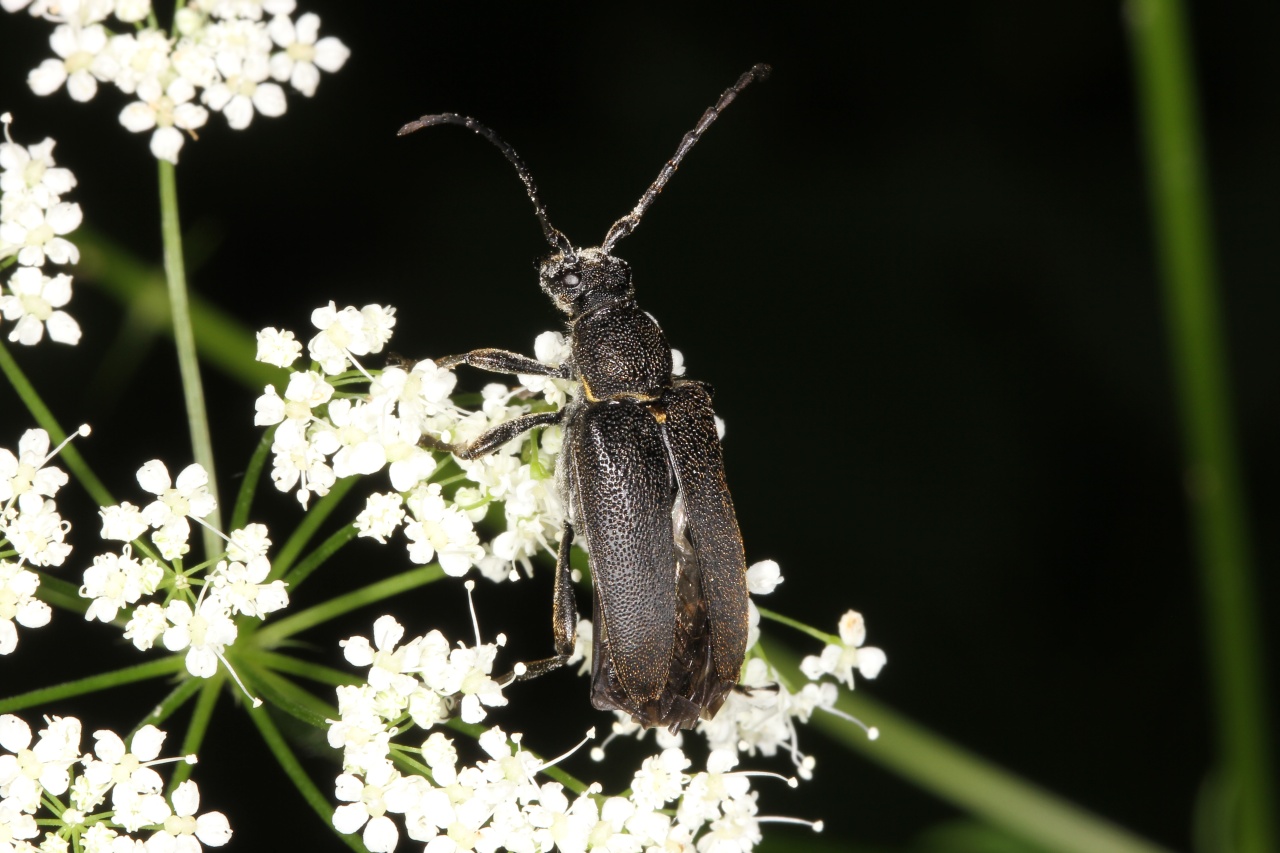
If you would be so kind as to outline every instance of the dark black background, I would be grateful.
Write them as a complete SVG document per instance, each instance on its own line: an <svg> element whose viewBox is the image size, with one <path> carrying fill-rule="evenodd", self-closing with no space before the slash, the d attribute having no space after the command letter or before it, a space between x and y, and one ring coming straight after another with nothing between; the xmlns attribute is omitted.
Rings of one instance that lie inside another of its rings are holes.
<svg viewBox="0 0 1280 853"><path fill-rule="evenodd" d="M957 742L1156 841L1186 849L1197 791L1213 761L1199 590L1181 487L1179 445L1122 8L1110 3L851 4L835 16L807 4L718 6L362 4L306 2L353 51L346 68L324 78L313 101L291 94L288 115L232 134L218 115L182 153L178 176L196 290L252 327L287 326L306 336L308 312L322 302L395 304L399 321L393 349L417 357L492 345L529 352L535 335L560 321L537 288L532 263L546 249L515 174L493 149L455 128L395 138L399 125L428 111L474 114L510 140L531 167L556 225L580 245L592 245L627 211L708 103L753 62L773 63L774 79L749 90L712 129L620 252L633 266L639 298L685 355L691 376L711 381L728 428L725 450L749 559L777 558L787 579L768 604L829 630L846 608L860 609L891 663L869 692ZM1192 8L1232 374L1264 609L1276 602L1276 341L1280 124L1274 4ZM159 259L154 167L144 144L115 122L123 98L106 90L89 106L30 95L21 78L46 55L47 25L20 15L4 19L3 102L25 143L53 134L90 225L145 258ZM176 468L185 459L174 370L165 343L129 378L88 367L118 336L119 309L83 281L72 308L87 331L80 350L21 352L67 424L89 419L99 431L84 451L128 493L130 471L164 449ZM830 839L902 845L955 812L881 770L802 731L821 763L807 795L765 792L765 812L826 817ZM542 579L518 589L480 587L481 622L535 655L548 645ZM508 725L525 727L534 702L554 713L535 747L558 750L593 720L584 685L565 676L528 687ZM253 445L252 391L208 376L225 491ZM462 591L448 586L398 611L419 632L444 617L466 637ZM230 772L247 796L288 799L285 782L247 759ZM404 568L400 551L357 547L345 556L363 581ZM257 749L248 730L205 759L200 778ZM236 815L236 796L207 782L205 800ZM266 493L264 514L287 513L293 499ZM29 421L4 415L6 447ZM54 641L29 632L21 642L51 654ZM325 837L302 823L292 837ZM140 708L158 698L135 687ZM365 633L373 612L349 626Z"/></svg>

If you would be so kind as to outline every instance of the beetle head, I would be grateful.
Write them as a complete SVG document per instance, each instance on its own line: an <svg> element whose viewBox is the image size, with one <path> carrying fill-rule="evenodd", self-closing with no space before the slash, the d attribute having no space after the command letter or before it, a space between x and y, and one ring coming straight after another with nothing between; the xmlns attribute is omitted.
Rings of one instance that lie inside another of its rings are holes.
<svg viewBox="0 0 1280 853"><path fill-rule="evenodd" d="M606 304L630 298L634 294L629 265L623 260L608 254L603 248L586 248L570 253L556 252L541 263L539 273L540 285L557 307L571 317Z"/></svg>

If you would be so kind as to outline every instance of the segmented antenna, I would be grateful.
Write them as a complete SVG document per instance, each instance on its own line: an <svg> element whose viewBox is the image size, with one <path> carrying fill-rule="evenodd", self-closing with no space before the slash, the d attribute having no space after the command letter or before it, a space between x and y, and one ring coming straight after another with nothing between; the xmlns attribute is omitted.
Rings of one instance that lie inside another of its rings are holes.
<svg viewBox="0 0 1280 853"><path fill-rule="evenodd" d="M772 70L768 64L758 64L740 76L736 82L722 94L716 103L705 112L693 130L685 134L673 157L663 167L657 178L646 191L631 212L617 221L611 227L601 247L606 254L611 254L612 247L636 228L641 218L663 189L686 155L720 114L753 81L767 79Z"/></svg>
<svg viewBox="0 0 1280 853"><path fill-rule="evenodd" d="M514 167L525 186L529 197L533 203L536 215L548 242L557 249L571 262L576 259L576 251L568 239L548 221L545 204L541 200L530 172L515 150L491 129L472 118L453 113L424 116L403 126L396 135L403 136L420 129L445 124L459 125L468 128L497 147Z"/></svg>

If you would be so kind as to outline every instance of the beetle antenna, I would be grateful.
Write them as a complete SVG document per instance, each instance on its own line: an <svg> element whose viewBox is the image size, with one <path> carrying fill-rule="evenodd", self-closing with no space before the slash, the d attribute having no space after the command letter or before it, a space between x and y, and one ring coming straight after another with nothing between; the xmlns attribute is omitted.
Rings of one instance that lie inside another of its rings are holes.
<svg viewBox="0 0 1280 853"><path fill-rule="evenodd" d="M397 132L397 136L403 136L420 129L445 124L459 125L471 130L497 147L515 168L535 208L535 214L549 243L571 261L576 259L576 251L568 239L549 222L545 205L542 201L529 170L512 146L490 129L473 118L453 113L426 115L406 124Z"/></svg>
<svg viewBox="0 0 1280 853"><path fill-rule="evenodd" d="M628 235L638 226L640 219L661 192L684 158L719 115L752 81L768 79L772 68L766 64L756 64L721 95L715 104L706 110L694 129L685 134L673 157L666 163L655 180L642 196L632 211L613 224L602 245L603 251L608 255L617 241Z"/></svg>

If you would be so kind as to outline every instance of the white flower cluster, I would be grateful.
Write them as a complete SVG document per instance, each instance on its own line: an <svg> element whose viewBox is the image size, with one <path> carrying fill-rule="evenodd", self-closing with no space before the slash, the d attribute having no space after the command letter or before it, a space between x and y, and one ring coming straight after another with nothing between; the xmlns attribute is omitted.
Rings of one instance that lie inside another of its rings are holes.
<svg viewBox="0 0 1280 853"><path fill-rule="evenodd" d="M437 629L400 646L405 630L392 616L382 616L374 624L373 644L359 635L341 642L346 659L355 666L371 668L365 684L339 688L341 721L330 730L330 745L344 748L348 767L369 767L371 761L386 759L385 744L372 746L374 753L364 751L372 745L364 741L365 726L371 723L370 713L384 721L371 724L383 730L407 714L423 730L447 720L456 705L464 722L477 724L486 718L484 707L498 707L507 704L500 685L490 676L498 649L507 642L501 633L493 644L483 644L478 636L475 647L451 646ZM353 741L351 731L363 732Z"/></svg>
<svg viewBox="0 0 1280 853"><path fill-rule="evenodd" d="M810 779L816 761L799 750L796 724L807 722L816 709L843 716L835 707L838 696L838 687L830 682L817 682L826 673L836 674L849 689L854 689L852 666L859 666L864 678L875 678L885 662L885 655L879 648L861 648L862 658L851 665L837 661L832 662L834 669L815 668L811 662L819 659L813 656L806 657L801 669L810 681L795 691L788 688L786 679L762 657L749 653L741 681L742 689L731 693L714 719L700 721L696 730L705 736L713 749L737 750L753 755L758 752L770 757L782 749L789 754L801 778ZM748 574L749 587L755 596L772 589L781 579L772 560L751 567ZM753 630L759 617L753 603L751 615ZM822 653L822 660L830 660L830 645ZM866 639L864 627L855 645ZM842 655L851 651L842 645L837 648ZM876 736L874 728L868 734Z"/></svg>
<svg viewBox="0 0 1280 853"><path fill-rule="evenodd" d="M150 0L0 0L0 6L11 13L28 7L31 14L57 23L49 42L56 56L45 60L28 75L28 84L37 95L48 95L64 87L72 99L83 102L94 98L100 83L111 83L132 100L120 113L120 123L133 132L152 132L150 147L154 157L176 163L186 133L191 135L208 121L209 111L221 112L232 129L247 128L256 113L275 118L287 111L283 82L308 97L315 93L321 71L337 72L349 57L349 50L335 37L319 38L319 18L311 12L292 19L296 0L191 0L179 5L170 31L159 28Z"/></svg>
<svg viewBox="0 0 1280 853"><path fill-rule="evenodd" d="M340 719L330 722L329 743L343 750L343 773L337 778L334 826L343 833L363 832L363 843L374 853L394 850L402 829L389 815L400 815L405 834L432 853L451 853L462 850L560 851L672 849L722 853L749 851L760 838L756 799L746 774L730 772L739 760L734 749L713 751L705 772L689 775L690 760L674 746L646 760L635 774L629 797L604 797L598 784L571 798L558 782L539 783L536 775L550 765L521 747L521 736L490 728L478 738L487 759L460 767L454 739L439 730L431 733L415 748L391 741L406 736L405 718L425 730L445 721L459 696L463 721L478 722L485 716L482 706L506 704L489 672L497 646L450 647L437 630L399 646L404 630L392 617L384 616L375 623L373 642L357 636L342 644L351 663L371 667L365 684L338 688ZM413 752L428 773L404 775L391 760Z"/></svg>
<svg viewBox="0 0 1280 853"><path fill-rule="evenodd" d="M840 682L852 689L854 685L853 669L858 669L864 678L874 679L888 660L885 653L877 647L865 647L866 631L865 621L860 613L850 610L843 615L838 624L839 638L833 637L818 656L806 656L801 662L801 670L809 679L815 681L825 675L833 675Z"/></svg>
<svg viewBox="0 0 1280 853"><path fill-rule="evenodd" d="M157 760L166 733L150 725L140 728L128 746L111 730L96 730L94 751L81 755L81 722L75 717L50 717L35 740L27 723L13 714L0 715L0 849L22 853L63 853L72 848L85 853L144 853L199 853L203 845L213 847L225 845L233 834L222 812L199 813L199 792L195 781L185 780L166 799L163 779L153 766L180 759L195 764L195 757Z"/></svg>
<svg viewBox="0 0 1280 853"><path fill-rule="evenodd" d="M712 754L707 773L689 776L680 733L655 732L663 753L645 762L627 798L604 798L594 786L571 802L559 784L534 781L543 764L495 728L480 743L490 760L459 769L452 740L436 731L416 750L401 743L406 720L426 730L458 713L464 722L477 723L506 699L490 674L497 645L451 648L437 630L401 645L404 629L390 615L377 620L373 641L357 637L344 642L349 662L371 668L367 683L339 689L339 720L330 721L329 743L345 752L334 823L341 832L361 832L370 851L392 850L402 831L434 853L462 850L626 850L660 849L746 851L760 839L754 794L740 775L727 773L743 755L789 755L802 778L811 778L815 761L799 749L797 727L819 709L840 715L836 683L812 681L793 691L757 648L760 612L752 602L742 689L731 693L713 720L700 721L695 731L706 738ZM338 309L332 302L311 316L318 333L307 343L309 369L295 369L304 347L292 332L268 328L258 334L258 360L291 370L285 390L268 387L256 403L256 423L275 427L273 480L282 491L295 491L304 508L312 495L325 495L338 478L387 470L393 491L371 495L355 523L360 534L383 542L403 528L412 560L423 563L436 558L447 574L461 576L475 566L490 579L513 578L539 549L553 553L565 518L553 474L563 435L554 427L514 439L496 452L468 462L422 446L461 445L512 417L562 406L576 389L568 381L520 376L518 386L486 385L478 411L467 411L451 400L456 378L430 361L390 367L373 376L357 359L381 351L390 338L394 312L379 305ZM863 648L853 664L837 655L830 671L852 687L851 665L873 678L885 658L877 649ZM783 580L777 563L765 560L747 569L748 588L754 596L770 593ZM472 526L495 501L506 509L506 531L481 544ZM565 337L549 332L537 338L535 352L542 364L559 365L567 357ZM583 659L579 674L591 672L591 622L580 621L573 660ZM426 769L422 775L404 775L396 760L420 751ZM621 712L610 738L647 733ZM469 482L448 496L443 488L458 481L458 468Z"/></svg>
<svg viewBox="0 0 1280 853"><path fill-rule="evenodd" d="M0 316L14 324L7 340L31 346L43 339L46 330L51 340L75 345L82 335L77 321L62 309L71 299L71 276L63 272L48 276L42 268L46 263L60 265L76 264L80 256L76 247L64 237L81 225L82 212L78 204L61 200L77 183L70 170L55 166L53 156L54 140L50 139L27 147L14 142L10 133L11 115L7 112L0 116L5 138L0 145L0 270L16 259L17 267L0 286Z"/></svg>
<svg viewBox="0 0 1280 853"><path fill-rule="evenodd" d="M545 410L564 403L567 383L521 377L525 384L513 388L495 383L484 388L479 411L465 411L449 399L457 381L453 373L426 359L411 366L388 366L374 377L356 359L380 352L391 336L395 309L376 305L338 309L332 302L311 315L318 332L307 344L311 369L292 371L283 392L269 385L256 403L255 424L275 427L272 478L280 491L295 491L304 508L312 495L325 496L337 478L373 474L386 469L393 491L372 495L355 521L360 534L383 543L398 530L403 530L411 560L422 565L436 559L447 574L461 577L474 566L493 581L512 577L517 564L531 571L530 557L541 549L554 554L565 515L552 474L562 438L559 428L548 428L476 460L456 460L469 482L447 495L437 478L457 470L442 468L450 456L425 449L421 444L425 435L462 443L496 424L537 408ZM258 334L258 361L290 368L303 350L292 332L268 328ZM482 544L473 525L485 516L491 502L501 502L506 515L506 531ZM563 336L548 332L537 339L538 357L551 365L562 359ZM351 386L367 383L367 393L356 393Z"/></svg>
<svg viewBox="0 0 1280 853"><path fill-rule="evenodd" d="M27 565L43 568L62 565L72 548L64 541L70 526L58 513L54 499L59 489L69 481L66 473L48 464L60 447L51 452L48 433L41 429L30 429L20 437L17 455L0 446L0 655L7 655L17 647L17 624L29 628L43 627L51 620L50 606L34 597L40 583L38 574L27 569ZM88 435L88 427L82 427L80 434Z"/></svg>
<svg viewBox="0 0 1280 853"><path fill-rule="evenodd" d="M89 620L114 621L122 610L129 610L123 635L141 650L150 649L158 639L172 652L186 650L185 666L192 675L206 678L213 675L226 647L237 639L236 614L260 618L289 604L283 580L268 580L271 566L266 555L271 543L265 525L251 524L225 535L215 530L227 543L227 550L192 570L183 570L181 559L189 551L190 518L199 522L217 506L207 489L208 475L198 463L187 466L173 482L163 462L154 459L140 468L137 481L156 498L142 508L126 502L101 509L103 539L125 542L120 551L99 555L85 572L79 595L92 601L84 616ZM204 574L198 595L192 591L193 576L200 568L212 565ZM160 592L166 603L140 601ZM149 555L138 558L134 553L134 541ZM149 544L140 540L150 530Z"/></svg>

